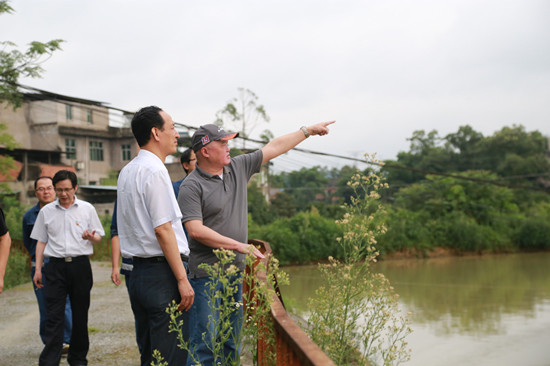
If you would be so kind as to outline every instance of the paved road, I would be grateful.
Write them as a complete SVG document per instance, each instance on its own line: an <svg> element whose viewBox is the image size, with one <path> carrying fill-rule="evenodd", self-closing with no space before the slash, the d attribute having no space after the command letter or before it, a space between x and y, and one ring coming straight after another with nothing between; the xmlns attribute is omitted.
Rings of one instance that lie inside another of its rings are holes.
<svg viewBox="0 0 550 366"><path fill-rule="evenodd" d="M135 334L132 314L125 285L117 287L110 281L110 263L104 262L92 262L94 284L91 295L91 303L89 316L90 349L88 355L89 365L106 366L130 366L139 365L139 354L135 341ZM38 309L32 286L29 280L29 283L15 287L0 294L0 366L20 366L37 365L39 355L42 349L42 345L38 332L39 316ZM66 359L63 358L61 365L67 365Z"/></svg>

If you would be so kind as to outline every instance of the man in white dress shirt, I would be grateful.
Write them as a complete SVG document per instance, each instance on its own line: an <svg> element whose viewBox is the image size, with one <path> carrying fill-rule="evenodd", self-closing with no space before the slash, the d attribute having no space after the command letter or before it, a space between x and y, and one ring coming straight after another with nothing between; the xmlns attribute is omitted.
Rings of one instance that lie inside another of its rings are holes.
<svg viewBox="0 0 550 366"><path fill-rule="evenodd" d="M55 201L44 206L40 211L31 234L31 238L37 240L35 274L33 279L36 286L42 289L42 268L44 256L48 257L49 261L43 269L48 281L45 291L47 318L46 322L45 345L39 359L39 366L59 365L63 343L65 307L67 294L71 300L73 327L67 361L72 366L87 365L87 355L89 347L88 326L88 312L90 304L90 294L93 283L93 278L89 257L93 252L93 243L99 243L104 232L100 221L94 207L90 203L77 199L75 194L78 188L76 173L66 170L60 170L53 176L53 185L58 197Z"/></svg>
<svg viewBox="0 0 550 366"><path fill-rule="evenodd" d="M165 157L176 152L178 135L172 117L157 107L151 106L143 108L134 115L130 126L140 148L138 155L122 169L118 178L117 197L117 215L118 233L122 255L133 259L133 268L129 291L135 317L137 337L141 346L141 365L151 365L152 353L157 348L169 365L185 365L187 353L179 348L176 332L169 333L170 318L165 309L174 299L180 306L180 310L184 310L184 327L188 326L187 312L193 303L194 292L187 278L188 245L181 221L182 215L174 195L171 181L164 163ZM184 339L188 338L188 332L184 330Z"/></svg>

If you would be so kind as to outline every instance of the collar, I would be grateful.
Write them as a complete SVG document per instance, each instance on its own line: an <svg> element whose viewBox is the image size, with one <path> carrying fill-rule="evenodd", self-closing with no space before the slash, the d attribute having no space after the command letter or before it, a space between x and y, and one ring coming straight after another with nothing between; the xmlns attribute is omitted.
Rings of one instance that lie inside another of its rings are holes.
<svg viewBox="0 0 550 366"><path fill-rule="evenodd" d="M155 162L156 164L160 164L164 166L164 162L157 155L150 151L145 149L140 149L139 154L138 152L137 158L142 159L148 161Z"/></svg>
<svg viewBox="0 0 550 366"><path fill-rule="evenodd" d="M197 174L200 174L203 178L208 179L219 179L221 180L220 176L216 174L216 175L211 174L202 169L197 165L195 169L196 172L197 170ZM230 173L230 170L229 170L227 165L223 167L223 172L221 173L225 176Z"/></svg>
<svg viewBox="0 0 550 366"><path fill-rule="evenodd" d="M58 207L67 210L74 206L78 206L78 205L80 201L75 194L74 199L75 197L73 204L67 208L64 207L60 205L58 197L54 202L51 203L54 203L56 207Z"/></svg>

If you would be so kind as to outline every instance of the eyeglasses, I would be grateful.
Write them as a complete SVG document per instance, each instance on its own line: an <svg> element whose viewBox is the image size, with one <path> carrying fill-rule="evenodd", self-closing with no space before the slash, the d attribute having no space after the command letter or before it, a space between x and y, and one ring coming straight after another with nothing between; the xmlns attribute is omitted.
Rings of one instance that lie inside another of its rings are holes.
<svg viewBox="0 0 550 366"><path fill-rule="evenodd" d="M50 186L46 187L40 187L35 190L41 193L47 191L53 191L54 189L54 187L53 186Z"/></svg>
<svg viewBox="0 0 550 366"><path fill-rule="evenodd" d="M72 188L55 188L55 192L59 194L62 193L68 193L75 188L70 187Z"/></svg>

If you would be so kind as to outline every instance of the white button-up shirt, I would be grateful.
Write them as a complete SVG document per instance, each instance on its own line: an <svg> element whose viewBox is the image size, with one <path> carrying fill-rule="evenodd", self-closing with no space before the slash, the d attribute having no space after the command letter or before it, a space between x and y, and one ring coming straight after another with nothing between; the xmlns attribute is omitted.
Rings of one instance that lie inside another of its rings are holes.
<svg viewBox="0 0 550 366"><path fill-rule="evenodd" d="M189 249L188 244L181 221L182 215L176 200L170 178L167 170L160 158L151 152L142 149L136 157L122 169L118 177L117 194L117 223L120 246L122 255L126 257L151 257L164 255L155 235L154 229L170 221L174 231L180 254L189 255Z"/></svg>
<svg viewBox="0 0 550 366"><path fill-rule="evenodd" d="M67 209L61 206L57 200L46 205L41 209L38 215L33 229L31 233L31 238L45 243L44 257L53 257L62 258L93 254L93 244L88 240L82 239L82 234L86 229L90 232L95 230L98 235L102 236L106 235L95 209L90 203L77 199L75 195L74 203Z"/></svg>

